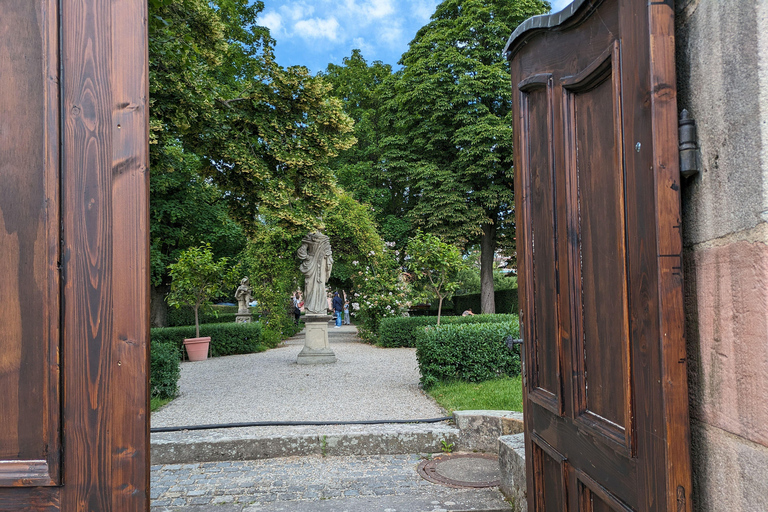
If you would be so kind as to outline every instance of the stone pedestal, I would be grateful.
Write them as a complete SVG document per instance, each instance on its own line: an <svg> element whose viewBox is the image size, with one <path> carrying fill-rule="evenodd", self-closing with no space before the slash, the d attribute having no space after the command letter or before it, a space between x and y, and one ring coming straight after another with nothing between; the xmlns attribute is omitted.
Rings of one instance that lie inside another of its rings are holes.
<svg viewBox="0 0 768 512"><path fill-rule="evenodd" d="M326 315L307 314L304 319L305 325L305 346L299 354L297 360L297 364L323 364L336 362L336 358L334 353L330 348L328 338L328 323L331 317Z"/></svg>
<svg viewBox="0 0 768 512"><path fill-rule="evenodd" d="M236 316L236 323L251 323L252 321L252 315L249 313L238 312Z"/></svg>

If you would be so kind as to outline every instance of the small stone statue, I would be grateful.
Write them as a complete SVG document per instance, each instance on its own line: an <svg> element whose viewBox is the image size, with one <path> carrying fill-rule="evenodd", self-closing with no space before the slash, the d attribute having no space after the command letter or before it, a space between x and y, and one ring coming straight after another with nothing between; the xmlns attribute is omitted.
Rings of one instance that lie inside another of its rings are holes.
<svg viewBox="0 0 768 512"><path fill-rule="evenodd" d="M305 288L304 292L305 308L308 314L325 315L327 306L326 293L325 287L332 269L333 259L329 238L319 232L307 234L302 240L302 244L298 251L298 257L302 262L299 269L305 275Z"/></svg>
<svg viewBox="0 0 768 512"><path fill-rule="evenodd" d="M246 275L241 281L240 284L235 293L235 297L238 302L238 315L246 314L250 314L248 306L252 299L252 289L250 286L249 279Z"/></svg>

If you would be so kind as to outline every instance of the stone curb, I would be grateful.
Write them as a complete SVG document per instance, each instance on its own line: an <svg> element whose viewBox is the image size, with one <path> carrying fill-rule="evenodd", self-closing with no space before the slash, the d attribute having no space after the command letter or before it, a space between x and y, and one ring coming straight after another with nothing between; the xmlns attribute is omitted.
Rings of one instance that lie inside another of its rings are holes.
<svg viewBox="0 0 768 512"><path fill-rule="evenodd" d="M169 464L262 459L303 455L321 455L334 456L400 454L405 453L438 453L451 444L453 450L498 453L500 436L518 433L523 431L522 414L510 411L456 411L454 415L455 427L445 423L359 426L311 427L292 429L286 428L277 435L273 429L268 432L244 428L222 429L206 431L187 431L168 433L156 433L151 435L151 464Z"/></svg>
<svg viewBox="0 0 768 512"><path fill-rule="evenodd" d="M489 410L454 411L454 420L461 433L460 445L462 450L497 453L499 449L498 437L520 433L524 431L523 417L522 413L511 411Z"/></svg>
<svg viewBox="0 0 768 512"><path fill-rule="evenodd" d="M151 464L168 464L261 459L302 455L320 455L335 456L416 453L439 453L444 445L458 444L460 431L456 428L444 425L437 428L416 430L412 429L403 430L393 429L338 433L332 429L324 433L321 429L316 433L260 436L251 434L247 435L234 432L211 431L207 434L184 432L170 434L151 434Z"/></svg>
<svg viewBox="0 0 768 512"><path fill-rule="evenodd" d="M524 433L519 433L514 435L503 436L499 438L499 463L501 475L500 491L511 503L515 512L527 512L526 473Z"/></svg>

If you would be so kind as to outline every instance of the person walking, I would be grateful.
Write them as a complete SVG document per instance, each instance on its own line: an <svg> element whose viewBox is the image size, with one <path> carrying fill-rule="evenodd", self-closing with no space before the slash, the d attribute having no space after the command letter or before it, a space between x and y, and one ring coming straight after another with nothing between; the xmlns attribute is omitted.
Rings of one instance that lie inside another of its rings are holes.
<svg viewBox="0 0 768 512"><path fill-rule="evenodd" d="M292 298L293 313L295 317L295 325L298 325L300 320L301 310L300 296L300 292L297 291Z"/></svg>
<svg viewBox="0 0 768 512"><path fill-rule="evenodd" d="M344 304L344 324L347 325L351 325L350 318L350 309L349 301L345 301Z"/></svg>
<svg viewBox="0 0 768 512"><path fill-rule="evenodd" d="M334 328L341 328L342 318L343 302L341 297L340 297L338 292L334 292L334 296L332 302L332 307L335 313L336 324L335 324Z"/></svg>

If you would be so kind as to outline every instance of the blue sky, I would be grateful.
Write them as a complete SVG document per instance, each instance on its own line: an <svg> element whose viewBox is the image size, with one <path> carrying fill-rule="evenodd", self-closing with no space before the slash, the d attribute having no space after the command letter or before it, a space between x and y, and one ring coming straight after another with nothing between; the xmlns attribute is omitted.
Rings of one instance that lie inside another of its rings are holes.
<svg viewBox="0 0 768 512"><path fill-rule="evenodd" d="M259 24L269 27L273 38L277 41L276 54L278 63L283 66L304 65L314 74L325 69L328 63L341 64L343 58L349 56L353 48L359 48L368 62L380 60L394 67L419 29L427 23L439 0L264 0L265 8L259 18ZM572 0L551 0L553 11L559 11Z"/></svg>

